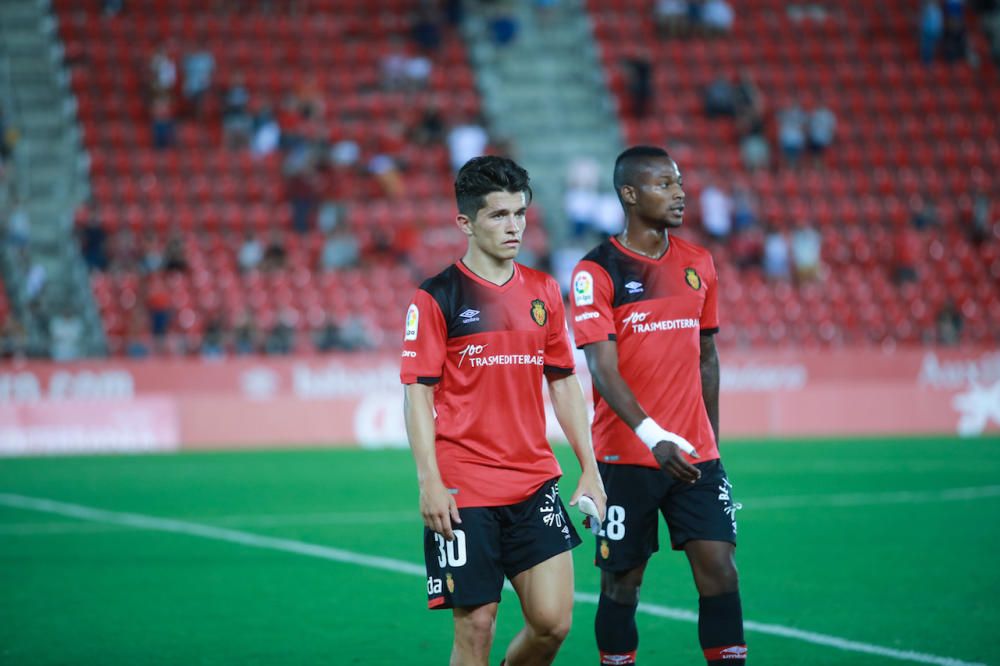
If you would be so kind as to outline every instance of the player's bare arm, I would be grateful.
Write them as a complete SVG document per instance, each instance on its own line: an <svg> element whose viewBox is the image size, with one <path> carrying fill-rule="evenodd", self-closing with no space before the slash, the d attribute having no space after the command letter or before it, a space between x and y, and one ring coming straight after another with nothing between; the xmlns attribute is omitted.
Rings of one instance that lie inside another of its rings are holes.
<svg viewBox="0 0 1000 666"><path fill-rule="evenodd" d="M420 510L425 524L428 528L442 535L449 541L453 540L452 522L461 523L455 500L443 483L438 469L435 452L435 435L433 411L433 387L417 383L406 385L404 395L404 415L409 444L416 463L418 477Z"/></svg>
<svg viewBox="0 0 1000 666"><path fill-rule="evenodd" d="M649 417L618 370L617 342L611 341L600 341L586 345L584 349L588 366L595 386L602 397L620 418L633 430ZM664 440L657 443L652 449L653 456L664 472L679 480L692 483L700 479L700 471L683 457L680 447L674 442Z"/></svg>
<svg viewBox="0 0 1000 666"><path fill-rule="evenodd" d="M719 440L719 402L720 376L719 359L714 335L702 335L700 341L700 369L703 399L708 417L718 446Z"/></svg>
<svg viewBox="0 0 1000 666"><path fill-rule="evenodd" d="M589 496L596 504L601 521L605 519L606 497L603 483L598 470L591 440L585 401L579 382L575 374L548 378L549 393L555 414L581 466L582 473L578 485L569 502L570 506L576 506L582 496Z"/></svg>

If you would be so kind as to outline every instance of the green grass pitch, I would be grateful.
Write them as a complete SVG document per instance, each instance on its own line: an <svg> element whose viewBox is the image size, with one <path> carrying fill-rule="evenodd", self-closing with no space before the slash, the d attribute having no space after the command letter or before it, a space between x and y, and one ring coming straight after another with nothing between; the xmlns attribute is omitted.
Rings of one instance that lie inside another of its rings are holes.
<svg viewBox="0 0 1000 666"><path fill-rule="evenodd" d="M11 495L41 498L104 510L180 520L423 565L414 467L406 450L294 450L289 451L0 460L0 664L34 665L199 664L445 664L450 646L451 614L425 610L425 580L417 575L211 538L97 522L11 505ZM866 646L921 653L913 659L867 653L751 628L747 633L752 664L867 666L891 663L1000 663L994 644L1000 632L1000 566L1000 441L919 438L840 441L733 442L723 445L724 459L740 503L738 559L747 621L811 632ZM694 623L644 613L639 616L642 664L702 664ZM649 566L642 601L664 607L696 610L696 596L683 555L662 549ZM595 605L581 601L575 608L575 625L556 662L563 665L596 664L592 625ZM492 663L499 663L503 647L522 623L515 596L504 593ZM598 590L590 538L575 553L577 591L594 594ZM579 471L567 446L556 448L566 474L561 488L567 501Z"/></svg>

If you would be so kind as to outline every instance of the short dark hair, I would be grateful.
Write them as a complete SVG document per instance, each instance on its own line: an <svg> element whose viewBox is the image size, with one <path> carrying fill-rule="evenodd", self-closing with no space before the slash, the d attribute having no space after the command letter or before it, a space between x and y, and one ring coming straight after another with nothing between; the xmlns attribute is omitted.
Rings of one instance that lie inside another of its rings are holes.
<svg viewBox="0 0 1000 666"><path fill-rule="evenodd" d="M663 158L672 159L667 151L660 147L645 145L629 147L617 157L614 168L613 177L613 184L616 193L621 199L621 188L626 185L634 184L636 173L643 162L651 158Z"/></svg>
<svg viewBox="0 0 1000 666"><path fill-rule="evenodd" d="M456 176L455 191L457 206L460 213L471 218L485 205L486 196L491 193L504 191L512 193L525 192L527 203L531 201L533 194L529 184L530 178L526 170L509 158L494 156L480 156L471 159L463 165Z"/></svg>

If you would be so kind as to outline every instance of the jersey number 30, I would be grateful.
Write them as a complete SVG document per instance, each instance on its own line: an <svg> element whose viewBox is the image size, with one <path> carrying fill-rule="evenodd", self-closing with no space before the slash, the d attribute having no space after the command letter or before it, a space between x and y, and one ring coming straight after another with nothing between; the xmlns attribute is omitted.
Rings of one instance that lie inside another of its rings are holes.
<svg viewBox="0 0 1000 666"><path fill-rule="evenodd" d="M451 567L461 567L467 562L466 543L466 538L463 530L454 530L454 539L448 542L441 534L435 533L435 537L438 548L438 563L440 567L450 566Z"/></svg>

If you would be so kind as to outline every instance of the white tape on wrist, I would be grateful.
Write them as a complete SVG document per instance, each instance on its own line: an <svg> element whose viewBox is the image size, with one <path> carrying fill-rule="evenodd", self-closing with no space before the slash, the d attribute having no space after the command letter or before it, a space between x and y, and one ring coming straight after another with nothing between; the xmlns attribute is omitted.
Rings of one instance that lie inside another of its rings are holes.
<svg viewBox="0 0 1000 666"><path fill-rule="evenodd" d="M685 438L664 429L660 426L652 419L647 417L635 428L635 433L651 451L660 441L667 441L676 444L681 450L690 455L696 455L696 449Z"/></svg>

